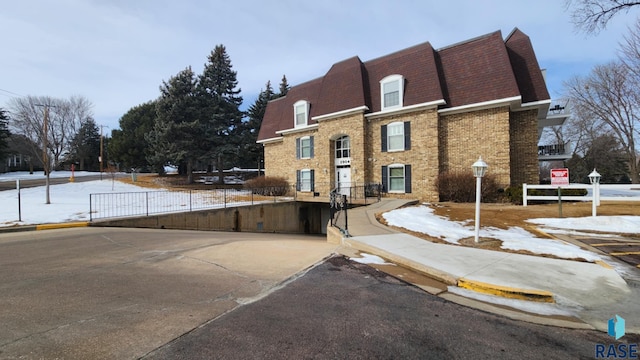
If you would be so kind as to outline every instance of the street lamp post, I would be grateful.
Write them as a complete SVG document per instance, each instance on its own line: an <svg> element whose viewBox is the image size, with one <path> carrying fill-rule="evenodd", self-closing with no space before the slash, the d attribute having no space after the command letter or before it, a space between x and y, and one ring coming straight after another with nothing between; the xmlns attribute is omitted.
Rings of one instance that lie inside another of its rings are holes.
<svg viewBox="0 0 640 360"><path fill-rule="evenodd" d="M472 166L474 177L476 177L476 197L475 220L475 243L478 243L479 239L480 215L481 189L481 180L487 171L488 165L484 162L480 156L479 158Z"/></svg>
<svg viewBox="0 0 640 360"><path fill-rule="evenodd" d="M596 217L597 210L596 209L599 202L599 185L598 187L601 177L601 175L597 172L595 168L594 169L588 176L593 188L592 189L592 217Z"/></svg>

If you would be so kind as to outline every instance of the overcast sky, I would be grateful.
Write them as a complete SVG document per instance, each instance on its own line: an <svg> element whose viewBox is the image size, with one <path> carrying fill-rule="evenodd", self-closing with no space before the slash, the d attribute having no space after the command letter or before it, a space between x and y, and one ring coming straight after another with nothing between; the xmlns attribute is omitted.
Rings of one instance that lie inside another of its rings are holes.
<svg viewBox="0 0 640 360"><path fill-rule="evenodd" d="M189 65L199 75L210 53L217 44L225 45L238 79L244 101L243 109L251 105L268 79L277 88L283 73L292 86L324 75L333 63L357 55L364 62L428 40L436 49L499 30L505 38L516 26L530 37L541 67L547 69L547 82L552 99L562 95L562 82L573 76L587 74L594 65L615 59L619 42L640 13L640 8L614 18L606 30L593 37L575 32L563 0L463 0L453 1L431 0L328 0L316 1L292 0L254 1L181 0L0 0L0 107L6 108L10 97L31 95L67 98L73 95L81 95L91 100L96 123L117 129L119 118L132 107L157 98L160 84Z"/></svg>

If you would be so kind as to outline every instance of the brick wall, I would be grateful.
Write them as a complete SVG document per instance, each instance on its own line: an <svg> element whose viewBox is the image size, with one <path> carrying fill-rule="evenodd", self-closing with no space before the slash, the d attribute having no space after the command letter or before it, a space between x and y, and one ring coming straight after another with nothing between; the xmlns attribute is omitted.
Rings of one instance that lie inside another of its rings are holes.
<svg viewBox="0 0 640 360"><path fill-rule="evenodd" d="M269 144L265 144L265 176L280 176L286 178L291 185L296 185L296 170L307 169L314 169L314 192L321 197L328 197L330 190L334 188L336 183L335 162L335 139L341 136L346 135L350 137L351 145L351 182L357 185L361 185L365 183L364 124L364 114L358 114L321 121L317 129L289 134L283 136L283 141ZM296 139L305 136L314 136L314 157L310 159L296 159ZM313 192L299 192L297 196L301 198L314 196Z"/></svg>
<svg viewBox="0 0 640 360"><path fill-rule="evenodd" d="M411 165L412 171L412 186L411 193L405 194L392 193L388 195L399 198L419 199L423 201L438 201L438 195L435 181L438 174L438 116L436 108L409 113L372 119L368 123L366 135L368 147L367 168L367 182L382 183L382 166L387 166L393 164ZM388 152L382 152L381 127L397 121L402 122L410 121L411 126L411 150Z"/></svg>
<svg viewBox="0 0 640 360"><path fill-rule="evenodd" d="M537 131L537 110L530 110L511 113L510 120L511 154L511 185L516 186L524 183L535 184L539 184L539 165L537 153L538 134Z"/></svg>
<svg viewBox="0 0 640 360"><path fill-rule="evenodd" d="M441 116L439 126L439 144L440 172L461 172L472 173L471 165L481 156L488 165L488 172L495 176L500 186L505 187L509 186L511 182L511 166L509 138L510 134L509 107L500 107L491 109Z"/></svg>
<svg viewBox="0 0 640 360"><path fill-rule="evenodd" d="M385 117L365 118L362 113L321 121L317 129L284 135L282 142L264 144L266 176L280 176L286 178L292 186L296 181L296 169L315 169L315 192L322 197L328 197L329 192L335 185L335 139L344 135L350 136L351 144L351 182L357 185L382 182L382 166L400 164L412 166L412 192L408 194L388 194L393 197L418 199L433 202L438 201L436 182L439 173L448 171L472 173L471 165L481 156L489 166L488 172L495 176L500 186L505 187L525 182L538 183L537 142L537 110L510 113L508 106L472 112L439 116L436 109L425 110ZM403 151L381 152L381 127L397 121L411 123L411 149ZM310 159L296 159L296 139L304 136L314 136L314 157ZM313 193L298 192L298 198L311 197Z"/></svg>
<svg viewBox="0 0 640 360"><path fill-rule="evenodd" d="M350 148L351 166L350 164L352 186L358 186L363 185L367 181L365 177L365 138L364 134L365 120L364 115L361 113L321 121L319 125L318 138L316 141L316 150L320 171L316 171L316 183L320 190L322 196L328 196L330 190L334 188L336 183L335 158L335 140L342 136L349 136L350 140Z"/></svg>

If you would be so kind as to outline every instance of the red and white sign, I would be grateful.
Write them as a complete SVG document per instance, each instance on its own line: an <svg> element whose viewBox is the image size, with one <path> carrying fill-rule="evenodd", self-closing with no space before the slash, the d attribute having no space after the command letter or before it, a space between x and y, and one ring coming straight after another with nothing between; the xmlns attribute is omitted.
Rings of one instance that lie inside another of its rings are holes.
<svg viewBox="0 0 640 360"><path fill-rule="evenodd" d="M560 186L570 185L569 184L569 172L568 168L561 168L557 169L552 169L550 170L551 176L551 185Z"/></svg>

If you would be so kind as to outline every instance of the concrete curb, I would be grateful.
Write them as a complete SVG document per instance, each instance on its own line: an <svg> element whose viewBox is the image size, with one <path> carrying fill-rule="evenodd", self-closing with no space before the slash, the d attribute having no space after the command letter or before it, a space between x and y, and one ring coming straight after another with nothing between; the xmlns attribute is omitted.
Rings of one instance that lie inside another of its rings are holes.
<svg viewBox="0 0 640 360"><path fill-rule="evenodd" d="M35 231L37 226L33 225L27 225L25 226L18 226L6 227L0 228L0 234L7 233L14 233L18 232Z"/></svg>
<svg viewBox="0 0 640 360"><path fill-rule="evenodd" d="M407 259L403 257L363 243L349 238L343 238L342 244L346 247L356 249L360 251L376 255L386 259L393 263L397 264L410 269L428 277L449 285L457 285L458 280L455 276L432 267Z"/></svg>
<svg viewBox="0 0 640 360"><path fill-rule="evenodd" d="M343 238L343 246L379 256L391 262L410 269L428 277L449 285L455 286L480 293L498 296L505 298L548 303L555 303L554 297L552 292L543 290L525 289L510 287L471 280L464 278L457 278L453 275L435 268L410 260L406 258L349 238Z"/></svg>
<svg viewBox="0 0 640 360"><path fill-rule="evenodd" d="M492 284L461 278L457 282L458 287L482 293L506 298L538 302L551 303L555 303L553 293L543 290L526 289L516 288Z"/></svg>
<svg viewBox="0 0 640 360"><path fill-rule="evenodd" d="M0 228L0 234L7 233L34 231L57 229L69 228L84 227L90 226L90 222L71 222L67 223L56 223L33 225L17 226L4 228Z"/></svg>
<svg viewBox="0 0 640 360"><path fill-rule="evenodd" d="M89 226L89 222L70 222L68 223L60 223L44 224L36 225L35 231L36 230L44 230L57 229L68 228L81 227L85 227Z"/></svg>

